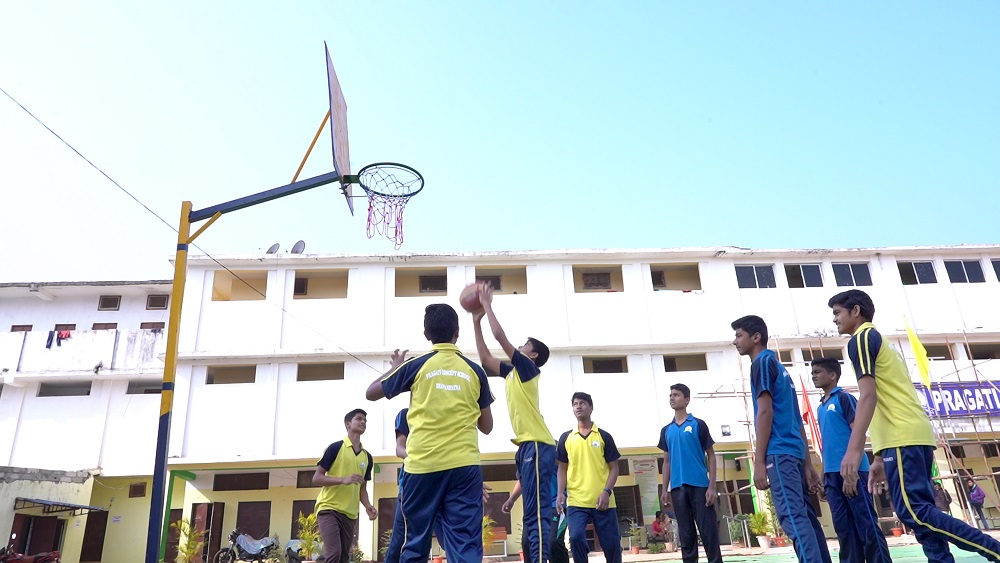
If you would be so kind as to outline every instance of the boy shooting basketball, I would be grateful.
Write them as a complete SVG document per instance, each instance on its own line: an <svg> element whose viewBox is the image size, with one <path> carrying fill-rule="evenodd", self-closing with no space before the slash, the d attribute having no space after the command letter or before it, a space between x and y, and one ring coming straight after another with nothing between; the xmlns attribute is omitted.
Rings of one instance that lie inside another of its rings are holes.
<svg viewBox="0 0 1000 563"><path fill-rule="evenodd" d="M556 443L540 412L538 387L541 368L549 357L548 346L531 337L519 349L509 341L492 308L493 290L491 284L480 284L478 294L482 310L474 314L475 337L480 361L489 374L505 378L509 413L515 435L513 441L518 447L515 457L518 479L523 497L523 530L529 550L524 554L527 563L545 563L549 557L549 538L552 521L553 493L550 483L555 480ZM484 315L488 320L493 335L510 360L502 361L493 356L485 342L481 325Z"/></svg>

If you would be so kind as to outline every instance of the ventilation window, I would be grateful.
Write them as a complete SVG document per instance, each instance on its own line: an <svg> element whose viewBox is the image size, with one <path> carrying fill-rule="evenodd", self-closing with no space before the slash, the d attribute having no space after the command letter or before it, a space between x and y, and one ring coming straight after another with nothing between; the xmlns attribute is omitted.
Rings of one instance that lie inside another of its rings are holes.
<svg viewBox="0 0 1000 563"><path fill-rule="evenodd" d="M841 287L866 286L872 286L872 280L868 263L832 263L836 284Z"/></svg>
<svg viewBox="0 0 1000 563"><path fill-rule="evenodd" d="M302 470L297 472L296 487L299 488L316 488L312 483L312 479L315 473L315 470Z"/></svg>
<svg viewBox="0 0 1000 563"><path fill-rule="evenodd" d="M129 498L142 498L146 496L146 487L147 485L144 481L139 483L131 483L129 486Z"/></svg>
<svg viewBox="0 0 1000 563"><path fill-rule="evenodd" d="M502 287L503 275L491 275L487 276L476 276L476 282L479 283L487 284L497 292L502 292L503 286Z"/></svg>
<svg viewBox="0 0 1000 563"><path fill-rule="evenodd" d="M337 270L302 270L296 272L293 287L293 299L326 299L347 298L348 292L349 270L345 269Z"/></svg>
<svg viewBox="0 0 1000 563"><path fill-rule="evenodd" d="M492 267L493 266L483 267L476 266L475 271L475 278L477 282L489 282L492 286L494 290L494 294L526 294L528 291L527 284L526 267L520 266Z"/></svg>
<svg viewBox="0 0 1000 563"><path fill-rule="evenodd" d="M929 359L937 359L950 360L954 359L951 352L951 346L944 344L924 344L927 355Z"/></svg>
<svg viewBox="0 0 1000 563"><path fill-rule="evenodd" d="M627 358L623 356L617 357L583 357L584 369L584 373L627 373L628 369Z"/></svg>
<svg viewBox="0 0 1000 563"><path fill-rule="evenodd" d="M96 331L101 330L113 330L117 329L117 323L93 323L92 330Z"/></svg>
<svg viewBox="0 0 1000 563"><path fill-rule="evenodd" d="M936 275L932 262L898 262L897 264L903 285L915 285L932 284L937 283Z"/></svg>
<svg viewBox="0 0 1000 563"><path fill-rule="evenodd" d="M976 360L985 360L1000 359L1000 343L976 343L967 345L967 350L969 358Z"/></svg>
<svg viewBox="0 0 1000 563"><path fill-rule="evenodd" d="M166 310L169 302L169 295L161 294L159 295L151 295L147 296L146 307L147 310Z"/></svg>
<svg viewBox="0 0 1000 563"><path fill-rule="evenodd" d="M345 372L345 365L342 361L332 363L321 363L299 364L297 367L297 381L320 381L343 380Z"/></svg>
<svg viewBox="0 0 1000 563"><path fill-rule="evenodd" d="M573 266L574 284L575 293L602 292L620 292L624 290L621 266Z"/></svg>
<svg viewBox="0 0 1000 563"><path fill-rule="evenodd" d="M210 385L221 384L230 384L251 383L255 383L256 366L250 365L248 366L212 366L208 367L206 377L206 384Z"/></svg>
<svg viewBox="0 0 1000 563"><path fill-rule="evenodd" d="M10 331L11 332L31 332L33 325L12 325Z"/></svg>
<svg viewBox="0 0 1000 563"><path fill-rule="evenodd" d="M447 275L428 275L428 276L419 276L419 292L423 294L441 294L447 292Z"/></svg>
<svg viewBox="0 0 1000 563"><path fill-rule="evenodd" d="M76 324L56 324L53 330L58 331L76 331Z"/></svg>
<svg viewBox="0 0 1000 563"><path fill-rule="evenodd" d="M146 330L159 329L165 329L165 322L142 322L140 325L140 329Z"/></svg>
<svg viewBox="0 0 1000 563"><path fill-rule="evenodd" d="M269 490L269 473L265 472L259 473L219 474L214 475L213 491L233 491L256 490Z"/></svg>
<svg viewBox="0 0 1000 563"><path fill-rule="evenodd" d="M240 301L265 300L267 290L267 271L235 271L219 270L214 272L212 291L212 301Z"/></svg>
<svg viewBox="0 0 1000 563"><path fill-rule="evenodd" d="M844 358L843 349L835 349L813 348L814 349L802 348L803 361L810 362L816 359L823 358L831 358L843 362Z"/></svg>
<svg viewBox="0 0 1000 563"><path fill-rule="evenodd" d="M739 288L776 288L776 282L773 269L773 265L738 265L735 267Z"/></svg>
<svg viewBox="0 0 1000 563"><path fill-rule="evenodd" d="M91 384L90 380L85 382L40 383L37 397L57 397L80 396L89 396L91 392Z"/></svg>
<svg viewBox="0 0 1000 563"><path fill-rule="evenodd" d="M308 278L300 278L296 277L294 281L293 295L298 296L303 296L308 294Z"/></svg>
<svg viewBox="0 0 1000 563"><path fill-rule="evenodd" d="M655 290L693 291L697 291L702 289L698 264L670 264L666 265L650 265L652 284Z"/></svg>
<svg viewBox="0 0 1000 563"><path fill-rule="evenodd" d="M137 381L129 381L126 393L130 395L160 394L162 389L162 382L158 381Z"/></svg>
<svg viewBox="0 0 1000 563"><path fill-rule="evenodd" d="M949 278L952 283L985 283L985 275L981 263L977 260L973 261L945 261L945 265Z"/></svg>
<svg viewBox="0 0 1000 563"><path fill-rule="evenodd" d="M681 354L679 355L663 355L664 372L705 371L708 369L707 364L707 354Z"/></svg>
<svg viewBox="0 0 1000 563"><path fill-rule="evenodd" d="M437 295L442 296L447 294L447 268L425 269L397 269L395 271L395 297L408 297Z"/></svg>
<svg viewBox="0 0 1000 563"><path fill-rule="evenodd" d="M100 296L99 300L98 309L100 311L118 311L120 308L121 300L121 296Z"/></svg>
<svg viewBox="0 0 1000 563"><path fill-rule="evenodd" d="M823 283L820 265L816 264L792 264L784 266L789 287L791 288L822 287Z"/></svg>

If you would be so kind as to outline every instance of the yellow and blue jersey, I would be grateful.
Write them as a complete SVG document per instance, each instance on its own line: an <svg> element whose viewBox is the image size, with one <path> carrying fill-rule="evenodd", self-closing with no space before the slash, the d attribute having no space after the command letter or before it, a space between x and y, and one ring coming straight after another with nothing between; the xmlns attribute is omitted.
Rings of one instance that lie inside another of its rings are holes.
<svg viewBox="0 0 1000 563"><path fill-rule="evenodd" d="M882 337L872 323L866 322L857 329L848 344L848 353L858 379L868 376L875 378L877 401L870 428L873 451L877 453L888 448L918 445L935 447L934 434L928 418L919 401L907 368L899 351L883 341Z"/></svg>
<svg viewBox="0 0 1000 563"><path fill-rule="evenodd" d="M544 420L539 408L539 388L540 370L533 361L518 350L513 353L510 363L503 361L500 365L500 375L505 377L505 386L509 415L515 435L513 442L518 445L524 442L537 442L552 445L556 443Z"/></svg>
<svg viewBox="0 0 1000 563"><path fill-rule="evenodd" d="M706 450L715 443L705 422L688 414L685 420L679 426L675 420L661 428L658 448L670 455L670 481L669 485L671 489L686 485L697 487L709 487L708 469L706 463Z"/></svg>
<svg viewBox="0 0 1000 563"><path fill-rule="evenodd" d="M588 434L584 435L578 429L565 432L558 441L556 452L556 460L567 464L567 505L572 507L595 508L599 497L603 491L610 473L609 463L615 462L621 457L613 438L608 432L599 429L595 423ZM609 497L609 507L616 507L613 492Z"/></svg>
<svg viewBox="0 0 1000 563"><path fill-rule="evenodd" d="M406 361L382 379L382 390L388 399L405 392L411 392L409 408L405 418L409 428L407 443L407 457L404 461L404 471L414 474L423 474L480 464L477 430L477 424L481 410L488 407L493 401L485 371L479 365L464 357L453 343L434 344L431 352Z"/></svg>
<svg viewBox="0 0 1000 563"><path fill-rule="evenodd" d="M758 399L761 394L767 393L772 397L773 411L773 418L770 438L766 455L791 455L800 459L806 459L806 448L801 428L802 422L796 392L791 378L784 366L780 364L774 350L763 350L753 361L751 367L751 387L755 421L758 413Z"/></svg>
<svg viewBox="0 0 1000 563"><path fill-rule="evenodd" d="M362 448L355 450L350 439L346 438L328 446L317 465L325 469L327 476L341 478L356 474L363 475L366 482L371 480L373 462L372 455ZM360 491L362 484L355 483L350 485L323 486L315 502L315 512L319 513L324 510L334 510L343 514L352 519L358 518L359 513Z"/></svg>
<svg viewBox="0 0 1000 563"><path fill-rule="evenodd" d="M823 449L822 453L824 473L839 473L842 461L846 453L852 430L851 426L855 418L857 399L838 386L831 390L829 394L822 398L817 408L817 418L821 433ZM870 467L867 455L862 455L858 471L868 471Z"/></svg>

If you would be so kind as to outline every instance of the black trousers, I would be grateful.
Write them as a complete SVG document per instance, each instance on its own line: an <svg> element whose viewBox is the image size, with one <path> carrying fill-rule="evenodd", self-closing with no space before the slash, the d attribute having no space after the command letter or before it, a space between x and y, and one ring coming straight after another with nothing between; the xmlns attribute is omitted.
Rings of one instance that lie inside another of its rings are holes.
<svg viewBox="0 0 1000 563"><path fill-rule="evenodd" d="M683 485L671 490L671 494L678 527L678 538L684 563L698 563L698 534L699 532L709 563L723 563L718 535L718 525L715 505L706 506L705 497L707 488Z"/></svg>

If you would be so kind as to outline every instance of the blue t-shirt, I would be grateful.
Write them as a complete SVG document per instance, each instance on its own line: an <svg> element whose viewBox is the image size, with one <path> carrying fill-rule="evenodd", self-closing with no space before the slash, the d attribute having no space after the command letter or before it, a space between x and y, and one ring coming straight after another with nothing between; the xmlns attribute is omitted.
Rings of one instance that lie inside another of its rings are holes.
<svg viewBox="0 0 1000 563"><path fill-rule="evenodd" d="M771 395L774 413L770 438L766 455L790 455L806 460L806 448L801 429L802 421L795 389L793 382L785 367L781 365L773 350L764 350L753 360L751 368L751 387L755 420L758 412L758 397L765 392Z"/></svg>
<svg viewBox="0 0 1000 563"><path fill-rule="evenodd" d="M703 421L688 414L686 419L679 425L673 421L661 429L658 447L670 455L670 481L669 485L671 489L686 485L697 487L709 487L709 481L705 450L714 444L707 425Z"/></svg>
<svg viewBox="0 0 1000 563"><path fill-rule="evenodd" d="M409 436L409 427L407 421L408 408L403 408L397 415L395 419L395 432L397 436ZM402 485L402 471L398 471L398 484L401 491Z"/></svg>
<svg viewBox="0 0 1000 563"><path fill-rule="evenodd" d="M817 409L817 418L820 428L823 446L823 456L824 473L839 473L843 458L846 453L851 433L851 426L855 417L857 399L838 386L833 389L828 395L821 400ZM862 455L858 471L868 471L870 467L867 455Z"/></svg>

